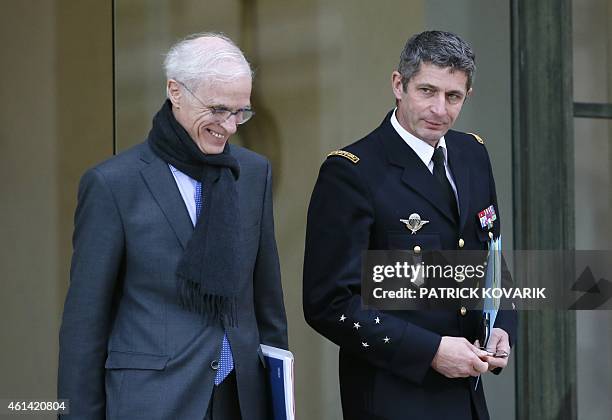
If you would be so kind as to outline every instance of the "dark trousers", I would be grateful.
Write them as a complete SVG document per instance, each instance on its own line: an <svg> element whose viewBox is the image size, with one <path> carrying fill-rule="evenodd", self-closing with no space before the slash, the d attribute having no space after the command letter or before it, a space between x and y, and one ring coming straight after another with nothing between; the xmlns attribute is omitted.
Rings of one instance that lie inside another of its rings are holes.
<svg viewBox="0 0 612 420"><path fill-rule="evenodd" d="M213 387L213 391L207 412L204 420L241 420L240 408L238 398L236 377L234 369L221 384Z"/></svg>

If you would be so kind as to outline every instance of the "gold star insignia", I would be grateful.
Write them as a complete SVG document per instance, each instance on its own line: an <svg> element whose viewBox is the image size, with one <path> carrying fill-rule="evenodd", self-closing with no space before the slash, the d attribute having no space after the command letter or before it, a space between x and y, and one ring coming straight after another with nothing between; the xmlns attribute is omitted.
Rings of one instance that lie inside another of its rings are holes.
<svg viewBox="0 0 612 420"><path fill-rule="evenodd" d="M389 337L385 336L386 337L382 340L386 343L389 343L390 339Z"/></svg>
<svg viewBox="0 0 612 420"><path fill-rule="evenodd" d="M344 314L342 314L339 320L340 322L344 322L346 318Z"/></svg>
<svg viewBox="0 0 612 420"><path fill-rule="evenodd" d="M380 318L378 317L375 318L375 323L378 324L380 324Z"/></svg>
<svg viewBox="0 0 612 420"><path fill-rule="evenodd" d="M358 330L361 326L359 322L355 323L354 324L354 328Z"/></svg>
<svg viewBox="0 0 612 420"><path fill-rule="evenodd" d="M369 346L370 345L366 342L362 342L362 346L365 348L368 348Z"/></svg>

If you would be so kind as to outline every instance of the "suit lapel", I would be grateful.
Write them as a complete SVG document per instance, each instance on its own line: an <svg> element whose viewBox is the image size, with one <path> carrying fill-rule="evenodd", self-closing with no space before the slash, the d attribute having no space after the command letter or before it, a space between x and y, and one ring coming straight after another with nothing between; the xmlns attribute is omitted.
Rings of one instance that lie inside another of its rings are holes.
<svg viewBox="0 0 612 420"><path fill-rule="evenodd" d="M449 131L445 136L446 143L448 154L449 165L454 178L459 200L460 220L460 232L462 232L466 222L468 215L470 195L470 173L469 168L466 164L467 161L464 157L461 151L457 146L457 142L453 141L454 134Z"/></svg>
<svg viewBox="0 0 612 420"><path fill-rule="evenodd" d="M404 169L401 179L401 181L430 203L452 222L456 222L442 192L439 183L411 147L407 145L390 123L390 113L380 127L382 140L387 158L391 163Z"/></svg>
<svg viewBox="0 0 612 420"><path fill-rule="evenodd" d="M147 145L146 152L142 155L141 159L149 164L140 170L145 182L178 238L183 248L185 249L194 229L184 202L168 165L154 154Z"/></svg>

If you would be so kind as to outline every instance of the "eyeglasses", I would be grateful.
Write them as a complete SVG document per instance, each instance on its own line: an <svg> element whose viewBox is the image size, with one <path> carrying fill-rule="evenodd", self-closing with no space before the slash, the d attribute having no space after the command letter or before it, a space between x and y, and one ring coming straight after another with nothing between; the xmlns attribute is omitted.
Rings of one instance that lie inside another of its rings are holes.
<svg viewBox="0 0 612 420"><path fill-rule="evenodd" d="M228 120L231 116L235 116L235 120L237 125L241 125L245 123L249 120L255 115L254 111L250 108L244 108L233 111L223 106L211 106L204 104L183 82L176 80L182 86L205 108L209 111L217 123L222 123Z"/></svg>

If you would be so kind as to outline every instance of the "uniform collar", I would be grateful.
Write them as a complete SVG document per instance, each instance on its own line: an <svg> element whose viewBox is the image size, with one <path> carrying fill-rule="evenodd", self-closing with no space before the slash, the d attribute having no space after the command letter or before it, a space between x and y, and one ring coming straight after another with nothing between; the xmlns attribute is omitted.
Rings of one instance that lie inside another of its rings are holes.
<svg viewBox="0 0 612 420"><path fill-rule="evenodd" d="M453 223L455 218L451 211L445 196L439 186L439 182L432 174L428 167L428 163L424 162L415 149L403 139L399 132L393 126L391 122L393 111L390 111L385 118L380 126L374 134L380 139L385 154L390 164L402 168L400 178L402 182L433 205ZM429 153L429 161L435 149L417 138L416 141L424 144L431 150Z"/></svg>
<svg viewBox="0 0 612 420"><path fill-rule="evenodd" d="M397 107L392 113L390 119L391 124L395 130L404 141L417 155L426 166L429 166L433 156L435 149L426 142L413 135L401 126L396 116ZM438 147L442 147L444 153L445 165L447 165L448 155L444 136L439 139Z"/></svg>

